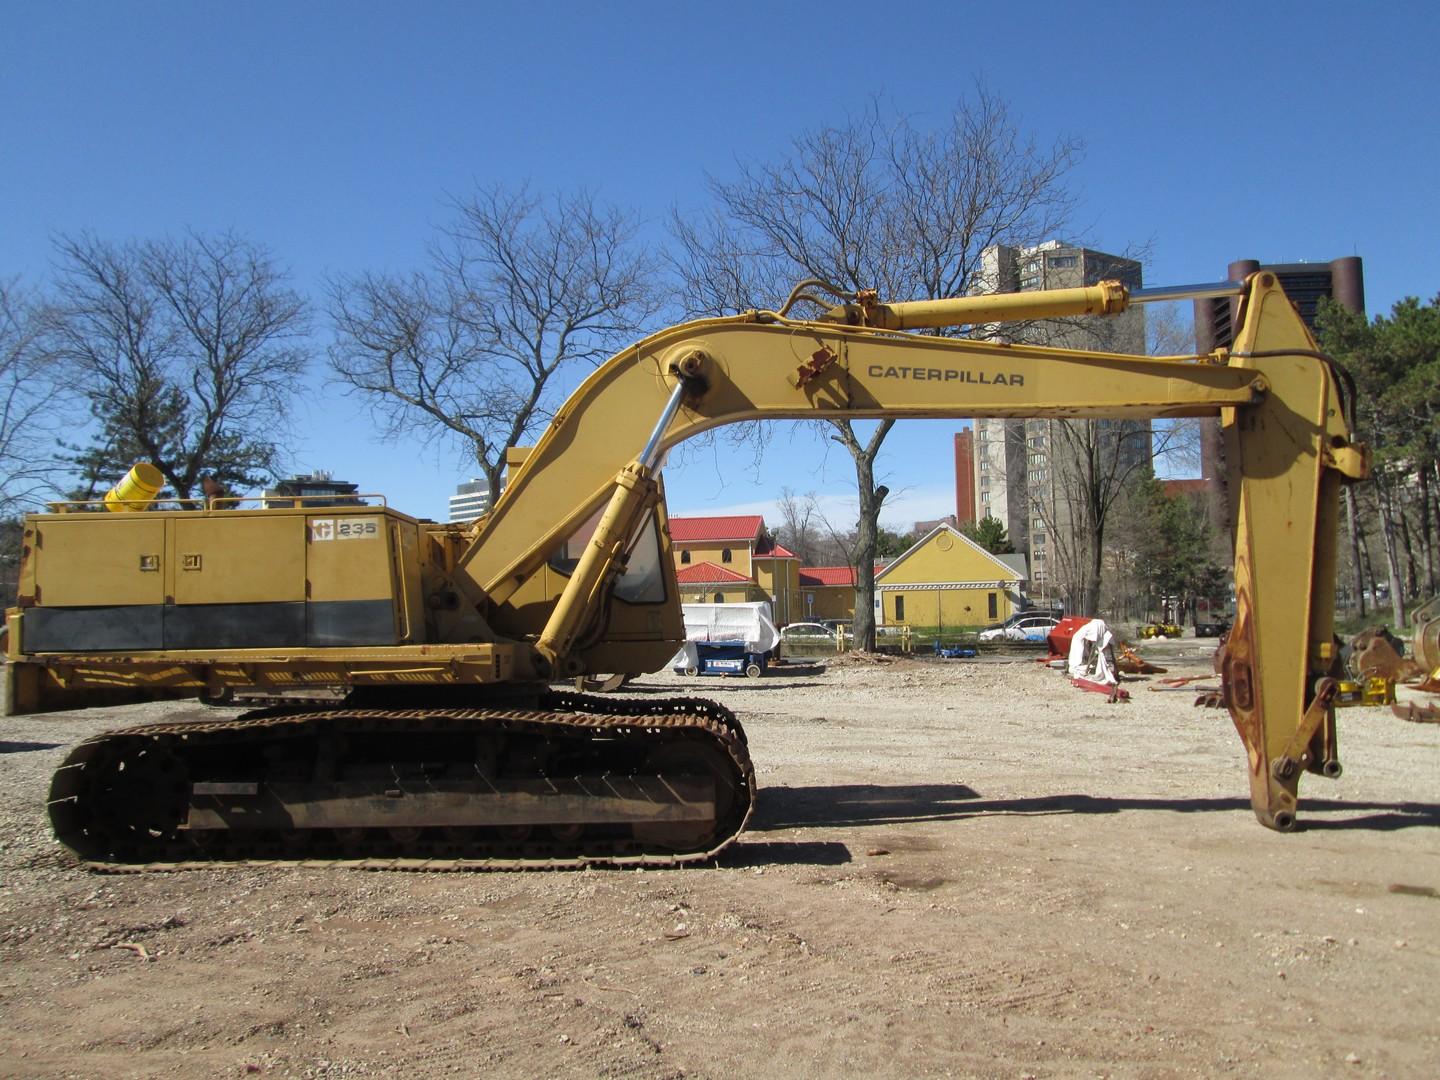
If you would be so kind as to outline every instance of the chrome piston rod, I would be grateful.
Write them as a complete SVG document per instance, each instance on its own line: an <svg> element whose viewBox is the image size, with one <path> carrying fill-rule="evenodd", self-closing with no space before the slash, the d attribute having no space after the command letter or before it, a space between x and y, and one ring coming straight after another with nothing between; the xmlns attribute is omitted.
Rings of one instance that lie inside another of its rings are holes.
<svg viewBox="0 0 1440 1080"><path fill-rule="evenodd" d="M1228 280L1214 283L1151 287L1128 290L1128 301L1132 304L1178 301L1188 299L1205 299L1240 295L1244 290L1244 283Z"/></svg>

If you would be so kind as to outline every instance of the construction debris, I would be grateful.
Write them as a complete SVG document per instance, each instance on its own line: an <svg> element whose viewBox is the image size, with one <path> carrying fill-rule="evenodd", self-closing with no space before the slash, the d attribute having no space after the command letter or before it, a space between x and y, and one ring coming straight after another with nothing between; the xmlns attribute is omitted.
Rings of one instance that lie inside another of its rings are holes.
<svg viewBox="0 0 1440 1080"><path fill-rule="evenodd" d="M1183 633L1182 627L1176 624L1161 622L1157 622L1144 625L1138 628L1138 636L1143 639L1158 639L1165 640L1181 637Z"/></svg>
<svg viewBox="0 0 1440 1080"><path fill-rule="evenodd" d="M1358 680L1340 680L1334 702L1335 706L1380 705L1395 703L1395 683L1393 679L1377 676L1373 676Z"/></svg>
<svg viewBox="0 0 1440 1080"><path fill-rule="evenodd" d="M1130 700L1130 694L1115 683L1108 683L1085 678L1071 678L1072 685L1083 690L1105 694L1111 703Z"/></svg>
<svg viewBox="0 0 1440 1080"><path fill-rule="evenodd" d="M1392 705L1392 712L1398 717L1409 722L1422 723L1440 723L1440 708L1433 704L1419 705L1412 701Z"/></svg>
<svg viewBox="0 0 1440 1080"><path fill-rule="evenodd" d="M903 658L888 654L854 650L838 655L830 663L842 666L849 664L872 665L884 665L894 663Z"/></svg>
<svg viewBox="0 0 1440 1080"><path fill-rule="evenodd" d="M1117 644L1117 667L1119 671L1128 674L1163 674L1167 669L1160 667L1149 662L1140 657L1128 643L1122 641Z"/></svg>
<svg viewBox="0 0 1440 1080"><path fill-rule="evenodd" d="M1197 697L1194 703L1194 707L1219 708L1225 708L1229 705L1226 700L1224 686L1217 688L1199 688L1203 690Z"/></svg>
<svg viewBox="0 0 1440 1080"><path fill-rule="evenodd" d="M1115 638L1104 621L1100 619L1091 619L1075 632L1071 639L1068 655L1067 672L1073 679L1085 679L1098 683L1109 685L1117 683L1114 649Z"/></svg>
<svg viewBox="0 0 1440 1080"><path fill-rule="evenodd" d="M1347 652L1346 668L1353 680L1363 680L1373 677L1381 677L1394 682L1425 675L1428 669L1404 657L1404 643L1383 626L1376 626L1363 631L1350 640Z"/></svg>
<svg viewBox="0 0 1440 1080"><path fill-rule="evenodd" d="M934 647L934 656L950 659L965 658L974 658L978 656L980 650L971 646L963 646L943 647L937 638Z"/></svg>
<svg viewBox="0 0 1440 1080"><path fill-rule="evenodd" d="M1114 649L1115 639L1104 620L1092 619L1074 632L1070 642L1066 669L1074 686L1084 690L1106 694L1111 702L1129 699L1129 694L1118 686L1117 666Z"/></svg>
<svg viewBox="0 0 1440 1080"><path fill-rule="evenodd" d="M1412 629L1411 652L1416 662L1428 673L1440 668L1440 597L1435 597L1412 613L1410 619Z"/></svg>
<svg viewBox="0 0 1440 1080"><path fill-rule="evenodd" d="M1186 685L1197 679L1212 677L1208 676L1197 676L1176 680L1162 680L1157 684L1147 687L1148 690L1155 692L1187 692L1218 693L1220 689L1219 683L1202 686L1193 686Z"/></svg>

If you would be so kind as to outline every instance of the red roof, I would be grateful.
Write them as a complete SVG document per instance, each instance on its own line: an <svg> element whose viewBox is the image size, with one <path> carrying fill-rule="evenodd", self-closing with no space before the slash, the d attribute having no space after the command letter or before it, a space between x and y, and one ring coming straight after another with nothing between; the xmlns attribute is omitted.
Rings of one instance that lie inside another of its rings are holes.
<svg viewBox="0 0 1440 1080"><path fill-rule="evenodd" d="M679 568L676 575L677 582L682 585L746 583L751 583L751 579L734 571L710 562L701 562Z"/></svg>
<svg viewBox="0 0 1440 1080"><path fill-rule="evenodd" d="M775 558L799 558L795 554L776 542L766 534L762 536L753 554L758 557Z"/></svg>
<svg viewBox="0 0 1440 1080"><path fill-rule="evenodd" d="M830 566L828 567L800 567L799 572L799 581L802 586L818 587L823 586L847 586L854 587L856 583L856 572L853 566Z"/></svg>
<svg viewBox="0 0 1440 1080"><path fill-rule="evenodd" d="M763 518L758 515L739 516L693 517L673 517L668 520L671 539L676 542L697 541L755 541L763 528Z"/></svg>

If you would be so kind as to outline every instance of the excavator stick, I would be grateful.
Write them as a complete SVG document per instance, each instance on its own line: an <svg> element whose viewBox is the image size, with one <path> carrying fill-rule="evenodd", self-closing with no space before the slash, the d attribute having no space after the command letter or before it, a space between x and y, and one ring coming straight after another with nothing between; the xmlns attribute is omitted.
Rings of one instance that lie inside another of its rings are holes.
<svg viewBox="0 0 1440 1080"><path fill-rule="evenodd" d="M1230 366L1255 370L1266 382L1268 392L1254 405L1221 413L1229 458L1238 471L1235 562L1237 616L1220 661L1227 703L1247 753L1253 809L1262 824L1284 831L1294 826L1299 774L1306 770L1337 778L1341 772L1334 718L1334 698L1341 673L1335 639L1333 590L1340 485L1344 479L1362 479L1369 470L1364 448L1353 443L1336 377L1272 275L1260 274L1252 281Z"/></svg>

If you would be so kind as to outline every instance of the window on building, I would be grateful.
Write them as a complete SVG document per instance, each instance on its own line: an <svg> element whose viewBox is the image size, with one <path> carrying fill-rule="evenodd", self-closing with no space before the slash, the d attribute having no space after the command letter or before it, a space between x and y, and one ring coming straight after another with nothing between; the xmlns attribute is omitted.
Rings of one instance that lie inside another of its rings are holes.
<svg viewBox="0 0 1440 1080"><path fill-rule="evenodd" d="M1054 268L1065 268L1074 267L1077 262L1077 256L1071 255L1066 256L1054 256L1050 258L1049 265Z"/></svg>
<svg viewBox="0 0 1440 1080"><path fill-rule="evenodd" d="M997 593L993 592L988 592L988 618L994 621L998 616L998 600Z"/></svg>
<svg viewBox="0 0 1440 1080"><path fill-rule="evenodd" d="M730 548L723 548L721 556L723 563L730 563L732 560L732 553Z"/></svg>
<svg viewBox="0 0 1440 1080"><path fill-rule="evenodd" d="M1043 533L1032 533L1031 536L1032 542L1035 547L1039 548L1044 546L1046 542L1046 535Z"/></svg>
<svg viewBox="0 0 1440 1080"><path fill-rule="evenodd" d="M691 560L691 552L688 550L683 550L680 555L680 560L681 564L690 564Z"/></svg>
<svg viewBox="0 0 1440 1080"><path fill-rule="evenodd" d="M1045 465L1047 462L1047 456L1043 453L1036 453L1031 456L1032 463L1036 465Z"/></svg>
<svg viewBox="0 0 1440 1080"><path fill-rule="evenodd" d="M718 604L726 602L725 600L723 592L716 592L713 597L713 602Z"/></svg>
<svg viewBox="0 0 1440 1080"><path fill-rule="evenodd" d="M904 610L904 595L896 595L895 600L895 618L897 622L903 621L905 617Z"/></svg>

